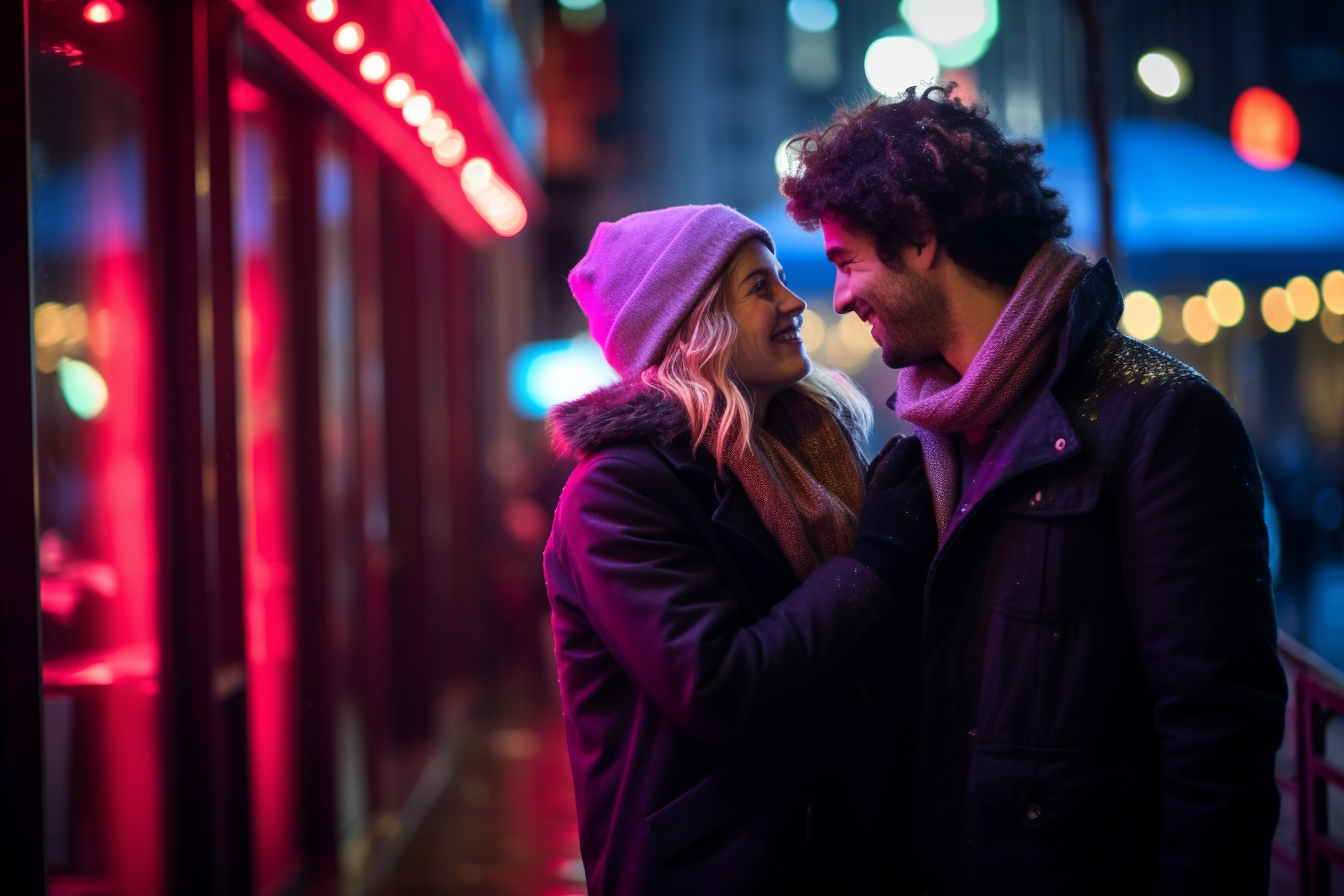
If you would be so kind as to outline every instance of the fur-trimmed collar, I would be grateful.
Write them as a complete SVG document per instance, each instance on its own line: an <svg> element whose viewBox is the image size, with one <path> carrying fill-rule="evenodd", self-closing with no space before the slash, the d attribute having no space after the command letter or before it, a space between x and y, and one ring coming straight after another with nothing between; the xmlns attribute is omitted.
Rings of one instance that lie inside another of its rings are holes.
<svg viewBox="0 0 1344 896"><path fill-rule="evenodd" d="M687 416L681 404L658 389L637 378L628 378L553 408L548 415L548 424L554 450L558 456L579 459L590 455L609 442L640 437L648 438L662 444L668 444L688 428Z"/></svg>

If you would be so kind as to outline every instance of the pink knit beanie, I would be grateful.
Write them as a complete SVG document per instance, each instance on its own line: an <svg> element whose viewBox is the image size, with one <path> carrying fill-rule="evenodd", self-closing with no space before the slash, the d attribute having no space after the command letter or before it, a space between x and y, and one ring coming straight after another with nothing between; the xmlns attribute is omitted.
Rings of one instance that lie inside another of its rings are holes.
<svg viewBox="0 0 1344 896"><path fill-rule="evenodd" d="M724 205L687 205L633 214L612 223L599 224L586 254L569 274L568 281L575 298L589 319L591 336L600 345L609 364L622 376L638 373L659 361L671 337L737 249L749 239L758 237L774 252L773 240L763 227Z"/></svg>

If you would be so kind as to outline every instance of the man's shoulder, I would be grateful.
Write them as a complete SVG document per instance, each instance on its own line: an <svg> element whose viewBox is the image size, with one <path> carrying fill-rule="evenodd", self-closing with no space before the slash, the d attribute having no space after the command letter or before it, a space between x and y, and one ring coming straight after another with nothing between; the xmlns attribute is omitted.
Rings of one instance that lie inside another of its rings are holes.
<svg viewBox="0 0 1344 896"><path fill-rule="evenodd" d="M1221 394L1191 366L1145 343L1118 332L1112 332L1095 344L1081 360L1073 389L1073 402L1079 415L1094 422L1104 412L1125 412L1142 415L1164 397L1176 392L1198 394L1207 392L1210 398Z"/></svg>

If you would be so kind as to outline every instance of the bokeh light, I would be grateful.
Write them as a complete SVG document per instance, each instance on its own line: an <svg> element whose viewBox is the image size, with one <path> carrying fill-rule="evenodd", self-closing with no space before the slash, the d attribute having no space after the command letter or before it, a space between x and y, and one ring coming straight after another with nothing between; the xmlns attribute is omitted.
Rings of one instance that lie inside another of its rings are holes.
<svg viewBox="0 0 1344 896"><path fill-rule="evenodd" d="M429 120L433 114L434 108L433 99L431 95L423 91L416 91L407 98L401 107L404 120L409 124L417 128Z"/></svg>
<svg viewBox="0 0 1344 896"><path fill-rule="evenodd" d="M83 16L86 21L96 24L103 24L120 20L124 17L125 11L123 5L115 0L93 0L83 7Z"/></svg>
<svg viewBox="0 0 1344 896"><path fill-rule="evenodd" d="M1300 144L1300 128L1295 112L1285 99L1270 89L1262 87L1250 87L1238 97L1233 109L1230 131L1234 149L1249 165L1266 170L1279 170L1291 164L1296 157Z"/></svg>
<svg viewBox="0 0 1344 896"><path fill-rule="evenodd" d="M795 174L798 168L799 161L795 150L791 151L789 145L794 138L790 137L782 141L777 148L774 160L777 176L783 177Z"/></svg>
<svg viewBox="0 0 1344 896"><path fill-rule="evenodd" d="M585 334L572 339L533 343L520 347L514 354L509 365L510 397L514 406L523 416L533 419L543 419L548 409L557 404L575 399L598 388L616 382L619 378L606 362L599 346Z"/></svg>
<svg viewBox="0 0 1344 896"><path fill-rule="evenodd" d="M89 420L97 418L107 406L109 394L106 382L97 370L85 362L63 357L59 361L57 370L61 392L72 411L82 419Z"/></svg>
<svg viewBox="0 0 1344 896"><path fill-rule="evenodd" d="M561 2L559 11L561 23L566 29L578 33L590 32L601 26L606 19L607 9L603 0L567 0Z"/></svg>
<svg viewBox="0 0 1344 896"><path fill-rule="evenodd" d="M1162 297L1159 304L1162 314L1162 322L1158 337L1170 344L1179 344L1186 341L1188 337L1181 320L1182 314L1182 303L1179 297L1174 295L1167 295Z"/></svg>
<svg viewBox="0 0 1344 896"><path fill-rule="evenodd" d="M933 43L948 44L963 40L972 35L985 24L986 11L984 0L906 0L901 6L901 15L918 37Z"/></svg>
<svg viewBox="0 0 1344 896"><path fill-rule="evenodd" d="M390 72L390 59L384 52L375 51L364 56L360 63L359 71L361 75L367 82L375 84L380 83L387 78Z"/></svg>
<svg viewBox="0 0 1344 896"><path fill-rule="evenodd" d="M1288 292L1283 287L1276 286L1266 289L1261 299L1261 308L1262 316L1267 327L1277 333L1286 333L1293 327L1296 322Z"/></svg>
<svg viewBox="0 0 1344 896"><path fill-rule="evenodd" d="M1213 282L1208 289L1207 297L1214 320L1222 327L1233 327L1240 323L1245 314L1245 301L1241 289L1232 281L1224 279Z"/></svg>
<svg viewBox="0 0 1344 896"><path fill-rule="evenodd" d="M349 22L339 27L335 33L333 39L334 45L339 52L346 54L353 54L362 48L364 43L364 32L362 26L357 23Z"/></svg>
<svg viewBox="0 0 1344 896"><path fill-rule="evenodd" d="M1323 333L1330 341L1336 344L1344 344L1344 315L1338 314L1328 308L1322 308L1320 315L1320 325Z"/></svg>
<svg viewBox="0 0 1344 896"><path fill-rule="evenodd" d="M867 49L864 60L864 70L868 81L874 89L888 96L897 96L910 87L931 83L937 80L940 70L939 63L932 50L922 41L910 36L890 35L877 38Z"/></svg>
<svg viewBox="0 0 1344 896"><path fill-rule="evenodd" d="M1213 315L1208 299L1200 294L1187 299L1183 305L1181 317L1183 326L1192 343L1199 345L1210 343L1216 338L1219 326Z"/></svg>
<svg viewBox="0 0 1344 896"><path fill-rule="evenodd" d="M998 29L998 0L902 0L898 8L901 16L917 37L928 45L942 68L963 68L975 64L986 51Z"/></svg>
<svg viewBox="0 0 1344 896"><path fill-rule="evenodd" d="M500 236L508 237L520 232L527 222L527 211L518 194L499 177L488 160L476 156L462 166L460 181L463 190L473 207Z"/></svg>
<svg viewBox="0 0 1344 896"><path fill-rule="evenodd" d="M825 323L819 314L809 309L803 311L800 332L805 348L809 355L813 355L821 350L826 333Z"/></svg>
<svg viewBox="0 0 1344 896"><path fill-rule="evenodd" d="M449 129L447 133L433 145L433 154L436 161L446 167L454 166L461 162L466 152L466 142L461 132L455 129Z"/></svg>
<svg viewBox="0 0 1344 896"><path fill-rule="evenodd" d="M1313 319L1319 311L1321 304L1320 295L1314 282L1308 277L1299 275L1289 280L1286 287L1292 312L1296 320L1305 322Z"/></svg>
<svg viewBox="0 0 1344 896"><path fill-rule="evenodd" d="M336 0L310 0L306 5L306 11L309 18L315 22L322 23L330 22L338 13Z"/></svg>
<svg viewBox="0 0 1344 896"><path fill-rule="evenodd" d="M790 23L801 30L811 33L822 33L834 28L838 20L838 8L833 0L788 0L787 13Z"/></svg>
<svg viewBox="0 0 1344 896"><path fill-rule="evenodd" d="M1188 94L1191 84L1191 75L1189 66L1180 54L1166 48L1156 48L1142 55L1136 65L1135 74L1139 84L1154 100L1166 103L1177 102Z"/></svg>
<svg viewBox="0 0 1344 896"><path fill-rule="evenodd" d="M1162 310L1157 299L1149 292L1137 290L1128 294L1125 298L1120 324L1124 332L1136 339L1143 341L1151 340L1161 331L1163 320Z"/></svg>
<svg viewBox="0 0 1344 896"><path fill-rule="evenodd" d="M1326 308L1337 315L1344 315L1344 271L1336 270L1326 273L1322 279L1321 288L1322 298Z"/></svg>
<svg viewBox="0 0 1344 896"><path fill-rule="evenodd" d="M403 74L392 75L384 87L384 97L389 104L395 107L400 107L414 91L414 81L409 75Z"/></svg>
<svg viewBox="0 0 1344 896"><path fill-rule="evenodd" d="M436 110L426 121L419 126L418 133L419 137L424 144L432 147L445 137L451 129L451 122L446 113Z"/></svg>

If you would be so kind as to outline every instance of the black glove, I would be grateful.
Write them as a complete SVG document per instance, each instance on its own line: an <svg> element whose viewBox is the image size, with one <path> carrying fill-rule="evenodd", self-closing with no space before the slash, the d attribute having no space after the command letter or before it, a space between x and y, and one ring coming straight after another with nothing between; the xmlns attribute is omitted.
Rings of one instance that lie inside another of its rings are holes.
<svg viewBox="0 0 1344 896"><path fill-rule="evenodd" d="M928 486L920 442L914 437L897 437L886 445L869 470L867 494L859 518L855 545L848 556L873 570L894 593L914 585L922 593L923 583L939 542L931 493Z"/></svg>

